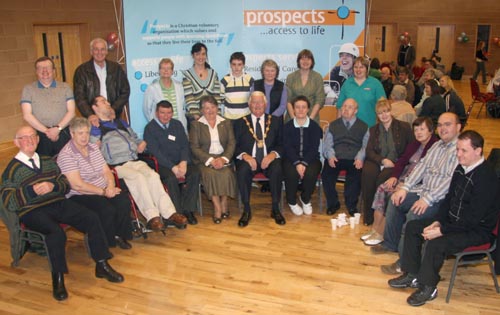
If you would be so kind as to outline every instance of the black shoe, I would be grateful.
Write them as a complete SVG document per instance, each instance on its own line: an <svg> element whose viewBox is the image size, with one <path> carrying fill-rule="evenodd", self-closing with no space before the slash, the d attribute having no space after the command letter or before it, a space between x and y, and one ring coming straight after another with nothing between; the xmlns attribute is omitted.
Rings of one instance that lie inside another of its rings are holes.
<svg viewBox="0 0 500 315"><path fill-rule="evenodd" d="M285 219L279 210L273 210L271 213L271 218L273 218L275 220L276 224L281 225L285 225L286 223Z"/></svg>
<svg viewBox="0 0 500 315"><path fill-rule="evenodd" d="M95 274L97 278L105 278L110 282L112 282L119 283L124 281L124 277L119 273L112 268L107 261L108 260L104 260L96 263Z"/></svg>
<svg viewBox="0 0 500 315"><path fill-rule="evenodd" d="M428 301L430 301L436 298L438 294L438 291L436 287L432 286L425 285L421 285L420 287L407 298L407 303L412 306L420 306L424 304Z"/></svg>
<svg viewBox="0 0 500 315"><path fill-rule="evenodd" d="M357 212L358 213L360 212L355 208L351 208L353 209L349 209L348 212L350 216L354 216Z"/></svg>
<svg viewBox="0 0 500 315"><path fill-rule="evenodd" d="M403 273L402 275L396 278L390 279L388 282L389 286L393 288L416 288L418 287L418 283L416 277L407 273Z"/></svg>
<svg viewBox="0 0 500 315"><path fill-rule="evenodd" d="M337 201L337 202L333 207L329 207L327 210L327 215L331 215L335 214L335 212L339 210L341 206L340 204L341 203Z"/></svg>
<svg viewBox="0 0 500 315"><path fill-rule="evenodd" d="M222 220L221 218L218 218L214 216L213 219L214 224L219 224L223 221Z"/></svg>
<svg viewBox="0 0 500 315"><path fill-rule="evenodd" d="M224 212L221 214L221 218L224 219L228 219L230 217L230 213L228 210L227 212Z"/></svg>
<svg viewBox="0 0 500 315"><path fill-rule="evenodd" d="M54 298L59 301L62 301L68 298L68 294L65 287L64 280L64 275L63 273L59 273L55 272L57 273L52 273L52 277L53 295Z"/></svg>
<svg viewBox="0 0 500 315"><path fill-rule="evenodd" d="M187 219L187 221L190 225L194 225L198 224L198 222L193 212L186 212L185 215Z"/></svg>
<svg viewBox="0 0 500 315"><path fill-rule="evenodd" d="M252 217L251 212L249 211L244 211L241 217L238 222L238 225L241 227L246 227L251 219Z"/></svg>
<svg viewBox="0 0 500 315"><path fill-rule="evenodd" d="M132 245L125 239L118 236L115 236L115 240L118 247L122 249L127 250L132 248Z"/></svg>

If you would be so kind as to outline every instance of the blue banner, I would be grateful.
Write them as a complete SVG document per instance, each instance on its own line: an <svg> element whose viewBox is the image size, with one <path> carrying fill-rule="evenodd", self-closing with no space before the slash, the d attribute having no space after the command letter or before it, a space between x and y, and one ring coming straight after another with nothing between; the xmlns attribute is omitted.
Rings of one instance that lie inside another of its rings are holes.
<svg viewBox="0 0 500 315"><path fill-rule="evenodd" d="M285 81L287 75L297 69L297 53L304 48L312 50L316 62L314 69L327 78L331 70L339 60L339 47L344 43L356 43L362 52L364 45L365 15L365 0L263 0L229 1L217 0L211 1L191 0L175 1L153 0L123 0L125 35L126 67L131 88L130 107L132 127L141 137L146 121L142 111L143 95L148 85L159 76L158 64L161 59L167 57L172 59L175 65L173 78L182 81L182 70L190 68L193 62L190 53L192 45L197 42L203 42L208 48L208 61L213 69L217 71L220 79L229 72L229 56L236 51L243 51L246 57L246 71L256 79L261 79L260 66L265 59L272 59L280 65L279 79Z"/></svg>

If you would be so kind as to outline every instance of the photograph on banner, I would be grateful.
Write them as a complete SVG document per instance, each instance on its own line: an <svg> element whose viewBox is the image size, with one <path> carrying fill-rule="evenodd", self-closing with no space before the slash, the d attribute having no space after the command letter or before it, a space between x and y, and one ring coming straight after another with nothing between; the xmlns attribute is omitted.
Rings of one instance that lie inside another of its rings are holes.
<svg viewBox="0 0 500 315"><path fill-rule="evenodd" d="M364 34L366 14L366 0L312 0L308 1L294 0L211 1L191 0L176 2L168 2L160 0L123 0L126 61L127 74L131 85L130 106L132 127L141 135L147 120L143 113L142 107L145 91L151 83L159 78L159 62L164 58L170 58L174 64L172 79L182 82L183 76L182 71L193 67L191 48L197 42L203 43L207 48L207 62L220 79L230 72L229 58L233 52L242 51L246 56L245 71L255 79L261 79L261 63L267 59L273 59L279 66L279 80L284 81L289 74L297 70L297 53L303 49L310 49L314 55L315 61L314 70L325 76L325 91L330 79L330 74L335 66L339 65L339 49L343 43L355 43L361 47L364 45ZM332 91L338 92L333 83Z"/></svg>

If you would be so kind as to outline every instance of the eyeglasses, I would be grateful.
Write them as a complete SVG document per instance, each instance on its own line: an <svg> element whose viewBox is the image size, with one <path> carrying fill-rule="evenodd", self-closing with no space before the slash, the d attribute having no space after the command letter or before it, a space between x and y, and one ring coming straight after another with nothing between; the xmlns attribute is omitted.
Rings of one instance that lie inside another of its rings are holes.
<svg viewBox="0 0 500 315"><path fill-rule="evenodd" d="M438 123L437 126L439 128L445 127L449 127L455 124L451 122L447 122L445 123Z"/></svg>
<svg viewBox="0 0 500 315"><path fill-rule="evenodd" d="M37 134L31 134L33 135L28 135L16 137L16 139L23 141L34 140L36 140L38 136Z"/></svg>
<svg viewBox="0 0 500 315"><path fill-rule="evenodd" d="M377 115L381 115L386 113L390 113L390 110L386 109L385 110L377 111L376 113Z"/></svg>

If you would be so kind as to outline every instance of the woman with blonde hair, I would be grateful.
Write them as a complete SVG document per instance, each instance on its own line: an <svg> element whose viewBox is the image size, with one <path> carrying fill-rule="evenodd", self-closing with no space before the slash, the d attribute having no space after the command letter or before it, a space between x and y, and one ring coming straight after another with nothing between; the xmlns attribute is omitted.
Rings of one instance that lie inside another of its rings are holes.
<svg viewBox="0 0 500 315"><path fill-rule="evenodd" d="M372 205L377 187L389 178L396 163L400 156L404 153L406 146L414 140L414 136L411 128L408 123L395 119L391 113L391 106L388 100L384 98L378 101L376 105L375 110L378 119L378 123L369 129L369 138L366 150L366 156L362 171L361 179L364 225L372 225L374 218L374 213Z"/></svg>
<svg viewBox="0 0 500 315"><path fill-rule="evenodd" d="M466 118L467 120L464 104L462 100L455 90L453 82L448 75L443 75L439 80L440 85L443 90L442 98L444 98L446 106L446 112L454 112L458 116L463 127L465 126Z"/></svg>

